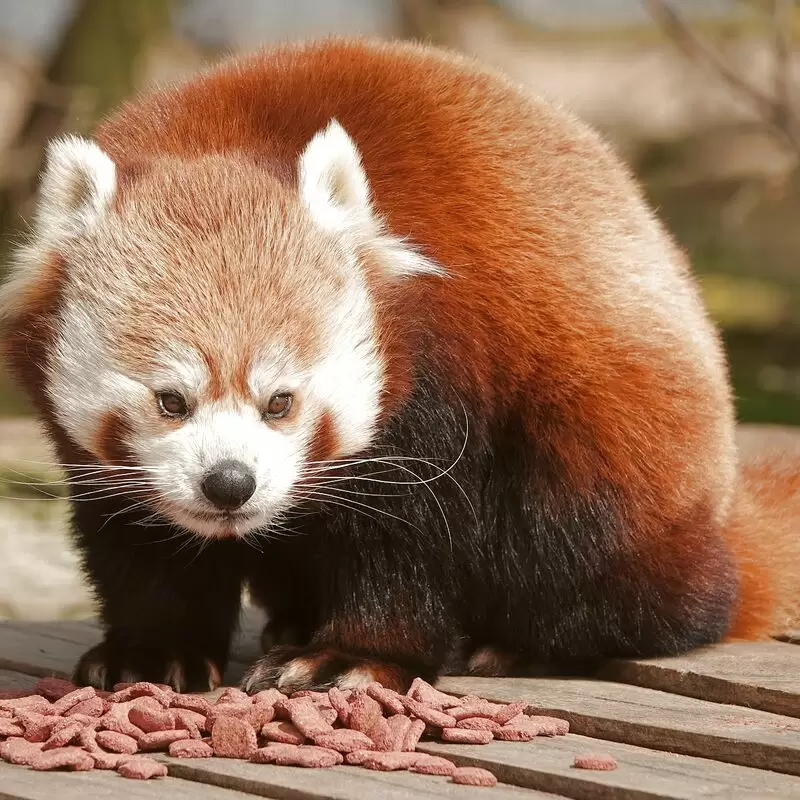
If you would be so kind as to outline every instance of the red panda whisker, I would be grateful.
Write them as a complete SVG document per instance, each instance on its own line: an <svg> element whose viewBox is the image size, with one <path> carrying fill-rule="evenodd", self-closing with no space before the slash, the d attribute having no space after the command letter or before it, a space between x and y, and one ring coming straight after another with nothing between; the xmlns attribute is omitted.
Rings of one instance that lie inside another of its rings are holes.
<svg viewBox="0 0 800 800"><path fill-rule="evenodd" d="M333 486L327 483L319 483L315 484L311 483L304 484L303 489L323 490L327 489L334 492L338 492L343 494L367 497L405 497L409 496L413 493L409 491L398 493L363 492L355 490L349 490Z"/></svg>
<svg viewBox="0 0 800 800"><path fill-rule="evenodd" d="M310 491L304 499L312 499L322 498L322 502L349 508L355 511L365 509L394 519L410 526L421 532L421 529L407 520L383 509L376 508L367 504L356 501L349 498L343 498L323 492L317 491ZM361 511L366 515L374 519L371 514Z"/></svg>

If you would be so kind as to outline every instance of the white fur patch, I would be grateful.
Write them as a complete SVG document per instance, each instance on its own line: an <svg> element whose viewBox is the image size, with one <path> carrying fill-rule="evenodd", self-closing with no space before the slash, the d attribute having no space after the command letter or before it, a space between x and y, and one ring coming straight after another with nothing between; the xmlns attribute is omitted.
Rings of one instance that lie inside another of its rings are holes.
<svg viewBox="0 0 800 800"><path fill-rule="evenodd" d="M66 136L52 141L48 146L45 166L40 182L38 206L36 214L37 236L52 245L65 237L83 233L101 218L114 196L116 189L116 166L108 155L94 142L75 136Z"/></svg>
<svg viewBox="0 0 800 800"><path fill-rule="evenodd" d="M399 277L418 274L445 275L444 270L405 241L387 232L383 223L372 207L369 184L358 148L342 126L335 120L331 120L327 127L315 134L299 158L299 189L301 199L318 226L327 232L343 236L351 250L362 247L372 249L390 276Z"/></svg>
<svg viewBox="0 0 800 800"><path fill-rule="evenodd" d="M356 690L365 686L377 680L375 673L370 669L366 667L357 667L343 674L336 682L337 687L342 690Z"/></svg>
<svg viewBox="0 0 800 800"><path fill-rule="evenodd" d="M143 384L122 373L103 334L102 330L86 307L71 302L62 315L60 330L48 363L47 389L57 421L63 426L74 442L90 452L94 451L95 439L105 414L116 409L141 408L141 404L149 402L150 392Z"/></svg>
<svg viewBox="0 0 800 800"><path fill-rule="evenodd" d="M311 660L303 658L298 658L291 660L283 669L277 683L279 691L283 687L307 683L314 676L314 665Z"/></svg>
<svg viewBox="0 0 800 800"><path fill-rule="evenodd" d="M381 407L380 399L384 383L384 369L378 349L373 307L366 287L356 272L338 305L326 317L328 348L325 357L312 368L309 392L322 408L326 408L332 413L340 446L340 455L350 455L368 446L374 434Z"/></svg>
<svg viewBox="0 0 800 800"><path fill-rule="evenodd" d="M299 166L300 193L302 199L321 228L331 232L341 232L349 230L362 230L372 225L369 186L356 145L336 120L331 120L328 126L313 137L300 157Z"/></svg>
<svg viewBox="0 0 800 800"><path fill-rule="evenodd" d="M94 142L75 136L65 136L51 142L48 147L45 163L37 194L35 221L31 241L14 252L9 276L0 290L0 323L14 317L20 299L35 282L48 257L68 240L87 232L102 219L116 191L116 168L114 162Z"/></svg>
<svg viewBox="0 0 800 800"><path fill-rule="evenodd" d="M202 403L191 416L167 434L137 433L131 443L140 463L149 469L150 479L159 495L159 503L168 515L179 524L202 535L213 536L223 532L240 535L268 524L277 513L291 505L290 493L301 468L305 442L302 432L290 432L266 424L253 406L227 401ZM256 479L256 492L237 512L248 517L230 521L203 518L218 513L202 493L200 485L205 474L219 462L228 459L239 461L251 469Z"/></svg>

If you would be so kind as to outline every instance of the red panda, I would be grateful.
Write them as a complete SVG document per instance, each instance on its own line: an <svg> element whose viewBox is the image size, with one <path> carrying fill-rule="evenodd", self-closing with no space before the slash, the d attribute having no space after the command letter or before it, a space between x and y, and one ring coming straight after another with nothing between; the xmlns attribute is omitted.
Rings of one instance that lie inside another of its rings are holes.
<svg viewBox="0 0 800 800"><path fill-rule="evenodd" d="M523 673L530 669L586 670L606 658L678 653L709 642L767 637L790 619L800 586L799 470L737 466L731 393L723 351L683 254L651 211L633 177L598 135L571 114L469 58L417 44L327 38L224 61L185 83L137 96L99 124L90 140L66 136L49 145L32 232L2 293L5 355L44 422L70 478L75 540L100 606L106 637L76 665L75 680L106 689L119 680L151 680L194 691L220 683L245 584L268 613L267 651L244 678L247 691L359 685L372 679L402 690L415 675Z"/></svg>

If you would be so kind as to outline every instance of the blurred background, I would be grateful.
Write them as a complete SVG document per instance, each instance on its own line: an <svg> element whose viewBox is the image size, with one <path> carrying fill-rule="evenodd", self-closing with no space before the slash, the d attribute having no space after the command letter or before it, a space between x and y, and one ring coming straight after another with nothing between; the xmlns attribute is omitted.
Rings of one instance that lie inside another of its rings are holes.
<svg viewBox="0 0 800 800"><path fill-rule="evenodd" d="M127 96L150 85L181 80L212 59L289 39L335 33L421 39L461 50L500 67L536 91L571 108L603 132L635 169L656 209L691 256L710 311L721 326L730 359L739 417L744 422L800 426L800 198L797 166L800 155L800 119L798 115L800 5L793 0L290 0L0 0L0 276L27 217L46 140L62 131L90 133L95 122ZM89 601L77 574L74 556L64 544L65 512L63 500L43 499L41 489L19 486L21 472L39 481L56 480L59 474L47 465L53 459L29 415L26 401L0 371L0 496L14 500L0 500L0 562L8 566L0 583L0 618L71 616L85 614ZM62 494L56 483L47 493Z"/></svg>

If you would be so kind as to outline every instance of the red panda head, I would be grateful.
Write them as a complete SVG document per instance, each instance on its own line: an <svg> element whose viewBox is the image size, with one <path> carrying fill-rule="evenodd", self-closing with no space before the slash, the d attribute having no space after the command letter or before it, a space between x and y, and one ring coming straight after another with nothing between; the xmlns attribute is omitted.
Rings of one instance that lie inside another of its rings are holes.
<svg viewBox="0 0 800 800"><path fill-rule="evenodd" d="M241 154L211 154L190 160L162 157L140 164L116 164L96 143L69 136L50 145L30 244L19 252L15 270L0 295L0 318L10 330L25 326L26 314L49 280L59 298L45 314L52 333L38 368L43 405L70 440L101 464L132 464L147 485L147 504L183 528L208 536L242 534L268 524L296 501L297 488L317 457L345 457L364 449L374 436L387 374L377 328L372 284L439 272L436 266L386 231L371 205L369 188L356 145L334 120L305 146L289 182Z"/></svg>

